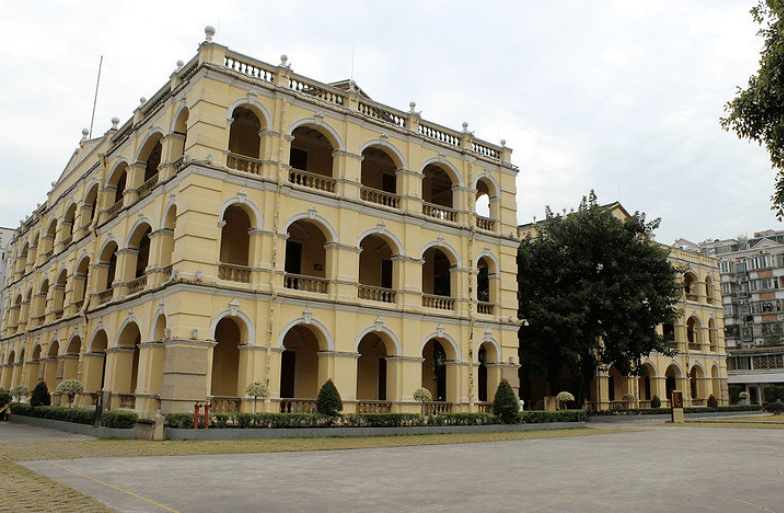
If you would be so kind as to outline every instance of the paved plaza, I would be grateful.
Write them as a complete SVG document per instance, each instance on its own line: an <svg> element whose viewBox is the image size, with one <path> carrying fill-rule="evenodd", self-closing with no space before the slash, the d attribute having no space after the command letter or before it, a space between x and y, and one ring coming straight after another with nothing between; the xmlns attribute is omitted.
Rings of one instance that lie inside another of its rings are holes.
<svg viewBox="0 0 784 513"><path fill-rule="evenodd" d="M91 496L120 512L243 512L250 511L279 512L401 512L424 511L571 512L784 512L784 493L781 486L784 463L784 433L780 430L640 426L640 431L573 437L454 445L284 453L118 458L90 458L22 463L26 467Z"/></svg>

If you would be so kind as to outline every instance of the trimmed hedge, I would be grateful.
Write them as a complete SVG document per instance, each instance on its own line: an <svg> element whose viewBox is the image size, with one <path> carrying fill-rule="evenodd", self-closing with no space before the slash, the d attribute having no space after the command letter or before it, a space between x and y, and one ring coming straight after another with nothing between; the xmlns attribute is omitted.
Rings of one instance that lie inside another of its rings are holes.
<svg viewBox="0 0 784 513"><path fill-rule="evenodd" d="M393 427L416 426L451 426L492 425L504 423L501 417L490 413L443 413L424 417L419 414L401 413L345 414L336 418L324 414L296 413L219 413L210 416L210 428L224 429L229 428L249 429L256 428L276 429L287 428L315 428L335 426L348 427ZM518 412L514 424L524 423L528 424L562 422L585 422L586 412L582 410L542 411L530 411ZM165 416L166 423L173 429L191 429L193 425L193 413L170 413ZM203 429L203 416L200 416L199 423Z"/></svg>
<svg viewBox="0 0 784 513"><path fill-rule="evenodd" d="M633 415L668 414L672 411L670 408L652 408L650 409L633 409L611 410L593 410L588 412L588 415L593 416ZM688 407L684 408L684 413L698 413L721 412L734 412L761 411L761 405L732 405L730 406L720 406L715 408L703 407Z"/></svg>
<svg viewBox="0 0 784 513"><path fill-rule="evenodd" d="M134 426L138 420L138 415L134 412L119 410L113 410L103 413L103 421L106 427L113 428L127 429L134 427Z"/></svg>
<svg viewBox="0 0 784 513"><path fill-rule="evenodd" d="M83 424L93 424L95 420L95 410L91 408L72 408L57 406L38 406L34 407L29 404L23 403L11 403L11 413L17 415L27 416Z"/></svg>

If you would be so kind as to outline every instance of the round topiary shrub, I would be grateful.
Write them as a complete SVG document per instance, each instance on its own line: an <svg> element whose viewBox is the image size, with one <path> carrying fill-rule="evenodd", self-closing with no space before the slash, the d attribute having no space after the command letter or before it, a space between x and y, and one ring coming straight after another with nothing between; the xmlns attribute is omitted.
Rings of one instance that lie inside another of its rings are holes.
<svg viewBox="0 0 784 513"><path fill-rule="evenodd" d="M78 380L74 379L66 379L61 382L56 388L56 393L62 395L66 395L69 399L69 407L74 400L75 395L81 393L84 389L82 384Z"/></svg>
<svg viewBox="0 0 784 513"><path fill-rule="evenodd" d="M322 387L318 395L316 407L318 413L334 417L338 415L338 412L342 411L343 406L342 401L337 389L330 378Z"/></svg>
<svg viewBox="0 0 784 513"><path fill-rule="evenodd" d="M31 396L30 403L32 407L41 406L47 406L51 404L51 401L47 385L44 381L40 381L34 388Z"/></svg>
<svg viewBox="0 0 784 513"><path fill-rule="evenodd" d="M661 399L657 396L659 395L655 395L651 401L651 407L652 409L656 409L661 408Z"/></svg>
<svg viewBox="0 0 784 513"><path fill-rule="evenodd" d="M506 379L502 379L496 392L493 405L493 413L501 418L502 422L506 424L513 424L518 422L519 418L518 412L519 408L519 403L511 386Z"/></svg>

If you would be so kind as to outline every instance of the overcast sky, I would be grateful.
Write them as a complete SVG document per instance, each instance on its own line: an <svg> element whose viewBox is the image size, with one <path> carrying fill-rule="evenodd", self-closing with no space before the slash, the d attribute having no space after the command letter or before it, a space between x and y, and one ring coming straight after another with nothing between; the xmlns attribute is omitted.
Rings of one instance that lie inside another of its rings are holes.
<svg viewBox="0 0 784 513"><path fill-rule="evenodd" d="M465 120L477 138L495 143L505 138L520 171L517 183L518 221L524 223L543 218L546 204L556 211L577 207L582 196L594 188L601 203L621 202L627 210L663 218L656 239L668 244L681 237L694 241L731 237L780 226L769 208L775 178L764 149L719 129L724 105L757 69L762 40L749 13L756 0L601 1L445 1L343 2L196 0L181 3L158 1L58 1L0 2L0 15L7 45L0 57L0 226L15 227L43 201L90 123L99 59L104 57L93 135L105 133L115 115L125 123L142 97L150 97L167 81L178 61L192 58L208 24L217 28L216 42L274 65L285 52L294 71L325 83L352 77L374 100L405 111L413 99L423 118L459 130Z"/></svg>

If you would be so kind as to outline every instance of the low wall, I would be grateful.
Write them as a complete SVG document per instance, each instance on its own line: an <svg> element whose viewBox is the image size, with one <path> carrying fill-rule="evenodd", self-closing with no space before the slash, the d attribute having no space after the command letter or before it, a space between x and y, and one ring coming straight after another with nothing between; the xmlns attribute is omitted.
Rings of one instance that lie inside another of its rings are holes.
<svg viewBox="0 0 784 513"><path fill-rule="evenodd" d="M10 415L7 421L12 422L57 430L65 432L90 436L98 438L111 438L134 439L137 437L137 430L133 428L128 429L110 428L102 426L98 427L91 425L39 418L20 415Z"/></svg>
<svg viewBox="0 0 784 513"><path fill-rule="evenodd" d="M551 423L504 425L451 426L372 427L339 427L278 429L266 428L241 428L184 429L178 429L166 428L164 437L168 440L223 440L291 438L306 437L398 435L429 434L454 434L477 433L514 432L532 430L563 429L585 428L585 422L559 422Z"/></svg>

